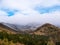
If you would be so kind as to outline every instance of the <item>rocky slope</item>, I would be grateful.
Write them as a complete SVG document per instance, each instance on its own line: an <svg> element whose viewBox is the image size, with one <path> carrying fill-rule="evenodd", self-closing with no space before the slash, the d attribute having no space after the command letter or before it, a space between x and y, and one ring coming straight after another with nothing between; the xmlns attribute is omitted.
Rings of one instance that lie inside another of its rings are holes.
<svg viewBox="0 0 60 45"><path fill-rule="evenodd" d="M0 32L6 32L10 34L10 33L13 34L19 33L17 31L10 27L2 23L0 23Z"/></svg>
<svg viewBox="0 0 60 45"><path fill-rule="evenodd" d="M35 31L30 34L42 35L49 36L50 37L55 41L60 41L60 28L57 27L51 24L47 23L45 24L44 24L36 29Z"/></svg>

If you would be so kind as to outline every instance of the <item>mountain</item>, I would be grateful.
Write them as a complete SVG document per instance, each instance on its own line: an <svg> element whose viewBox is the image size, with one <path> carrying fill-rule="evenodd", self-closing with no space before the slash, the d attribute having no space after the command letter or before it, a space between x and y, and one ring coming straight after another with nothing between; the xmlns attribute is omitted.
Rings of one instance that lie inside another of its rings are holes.
<svg viewBox="0 0 60 45"><path fill-rule="evenodd" d="M35 31L30 34L41 35L49 36L50 39L50 37L55 41L60 41L60 28L57 27L51 24L48 23L44 24L36 29Z"/></svg>
<svg viewBox="0 0 60 45"><path fill-rule="evenodd" d="M52 34L53 32L57 32L60 31L60 28L57 27L51 24L47 23L45 24L44 24L36 29L34 32L34 34L43 35L48 35L49 33Z"/></svg>
<svg viewBox="0 0 60 45"><path fill-rule="evenodd" d="M11 33L15 34L19 32L17 31L12 27L8 25L10 25L11 24L4 23L0 23L0 32L4 32Z"/></svg>
<svg viewBox="0 0 60 45"><path fill-rule="evenodd" d="M33 30L33 31L40 25L37 23L28 23L30 24L22 25L15 25L18 29L22 31L26 31Z"/></svg>
<svg viewBox="0 0 60 45"><path fill-rule="evenodd" d="M0 23L0 32L6 32L10 34L21 34L19 33L23 34L27 33L30 34L41 35L48 36L48 37L53 39L55 41L60 41L60 28L56 27L55 25L51 24L48 23L44 24L43 25L38 27L39 26L29 25L18 25L6 23ZM23 30L24 30L24 31L23 32Z"/></svg>
<svg viewBox="0 0 60 45"><path fill-rule="evenodd" d="M0 27L2 27L8 29L9 27L9 31L11 29L13 31L21 33L28 33L34 31L38 26L37 25L39 24L34 23L33 25L33 23L25 25L20 25L7 23L2 22L1 24L0 22Z"/></svg>
<svg viewBox="0 0 60 45"><path fill-rule="evenodd" d="M33 23L25 25L19 25L15 24L3 23L4 22L0 23L0 27L7 28L11 29L17 32L21 32L19 31L24 32L22 31L27 32L33 31L36 35L36 33L40 35L47 35L49 32L52 32L60 30L60 28L59 28L52 24L46 23L41 26L38 26L41 24L39 24L34 23L33 25ZM41 33L42 34L40 34L40 33Z"/></svg>
<svg viewBox="0 0 60 45"><path fill-rule="evenodd" d="M21 25L12 24L6 23L0 23L0 27L2 27L16 32L25 33L33 33L39 35L49 35L50 33L50 35L54 33L52 32L60 32L60 28L59 28L54 25L47 23L43 24L42 26L38 26L38 24L33 24Z"/></svg>

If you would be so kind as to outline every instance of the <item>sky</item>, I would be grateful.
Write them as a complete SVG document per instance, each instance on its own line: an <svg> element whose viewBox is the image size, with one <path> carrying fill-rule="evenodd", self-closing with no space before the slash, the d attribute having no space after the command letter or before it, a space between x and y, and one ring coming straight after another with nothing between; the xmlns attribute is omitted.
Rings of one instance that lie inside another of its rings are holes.
<svg viewBox="0 0 60 45"><path fill-rule="evenodd" d="M0 22L10 23L15 24L22 24L35 23L40 23L41 24L46 23L50 23L58 25L60 24L60 0L0 0Z"/></svg>

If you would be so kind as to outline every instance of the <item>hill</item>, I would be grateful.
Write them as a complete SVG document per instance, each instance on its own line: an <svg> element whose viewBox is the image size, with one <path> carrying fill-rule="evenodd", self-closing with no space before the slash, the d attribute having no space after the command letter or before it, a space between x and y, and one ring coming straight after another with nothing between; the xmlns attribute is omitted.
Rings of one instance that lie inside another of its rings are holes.
<svg viewBox="0 0 60 45"><path fill-rule="evenodd" d="M49 33L52 34L54 32L59 32L60 30L59 28L51 24L47 23L45 24L44 24L36 29L34 32L34 33L40 35L38 34L43 35L48 35Z"/></svg>
<svg viewBox="0 0 60 45"><path fill-rule="evenodd" d="M17 26L12 24L0 23L0 43L1 41L0 45L54 45L59 43L56 42L59 42L60 43L60 28L59 28L54 25L48 23L44 24L41 26L37 28L35 29L37 30L31 31L26 31L28 30L22 31L18 30L18 28L16 28ZM23 27L25 27L24 25ZM29 28L28 27L28 29L29 29ZM32 28L32 30L33 30L33 29ZM60 44L59 44L59 45L60 45Z"/></svg>
<svg viewBox="0 0 60 45"><path fill-rule="evenodd" d="M0 23L0 32L6 32L10 34L16 34L17 32L17 31L11 28L6 25L5 25L2 23Z"/></svg>
<svg viewBox="0 0 60 45"><path fill-rule="evenodd" d="M60 28L57 27L51 24L47 23L45 24L44 24L36 29L32 34L39 35L43 35L51 37L53 40L59 42L60 40Z"/></svg>

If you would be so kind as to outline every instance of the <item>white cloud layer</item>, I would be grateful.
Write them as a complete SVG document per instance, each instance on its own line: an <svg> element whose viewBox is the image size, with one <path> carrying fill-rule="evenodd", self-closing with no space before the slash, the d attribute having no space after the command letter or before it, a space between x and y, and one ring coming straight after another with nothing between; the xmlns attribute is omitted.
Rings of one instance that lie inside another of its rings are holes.
<svg viewBox="0 0 60 45"><path fill-rule="evenodd" d="M60 0L2 0L0 4L0 22L6 22L10 23L23 24L31 23L35 22L43 24L41 23L50 23L57 24L57 26L60 22L60 11L56 11L49 13L41 14L37 11L33 9L37 6L41 7L39 6L44 7L49 7L53 6L58 5L60 6ZM1 10L3 8L14 10L18 10L20 11L14 14L14 15L9 17L7 13L6 12Z"/></svg>

